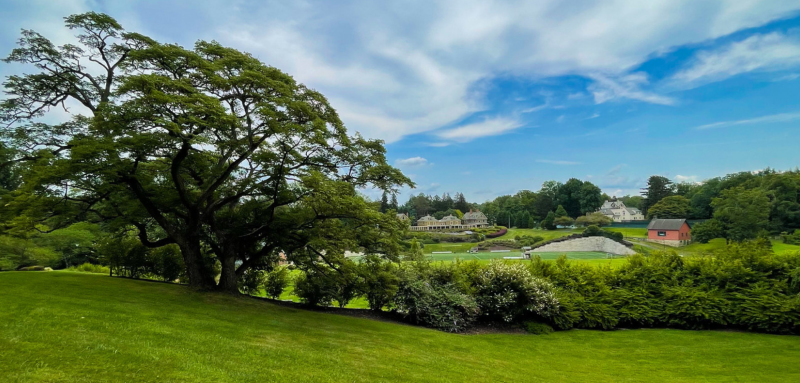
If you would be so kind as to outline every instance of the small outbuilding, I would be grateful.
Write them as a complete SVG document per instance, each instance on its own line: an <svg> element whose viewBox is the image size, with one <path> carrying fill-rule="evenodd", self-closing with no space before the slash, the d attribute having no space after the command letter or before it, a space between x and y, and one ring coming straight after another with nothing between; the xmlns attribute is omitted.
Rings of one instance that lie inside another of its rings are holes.
<svg viewBox="0 0 800 383"><path fill-rule="evenodd" d="M691 227L685 219L652 219L648 226L648 241L676 247L686 245L691 242Z"/></svg>

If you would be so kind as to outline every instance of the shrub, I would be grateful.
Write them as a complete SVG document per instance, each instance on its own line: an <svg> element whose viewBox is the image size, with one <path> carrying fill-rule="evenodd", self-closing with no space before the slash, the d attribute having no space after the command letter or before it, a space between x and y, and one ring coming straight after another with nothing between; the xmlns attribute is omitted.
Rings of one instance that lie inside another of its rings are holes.
<svg viewBox="0 0 800 383"><path fill-rule="evenodd" d="M543 323L533 321L523 322L523 327L528 333L536 335L545 335L553 332L554 330L550 325Z"/></svg>
<svg viewBox="0 0 800 383"><path fill-rule="evenodd" d="M185 268L182 255L178 246L174 244L165 246L149 250L147 257L148 269L149 273L164 281L173 281L178 279L181 275L185 273Z"/></svg>
<svg viewBox="0 0 800 383"><path fill-rule="evenodd" d="M785 232L781 233L781 236L784 243L794 245L800 245L800 230L795 230L793 234L789 234ZM693 236L694 238L694 233Z"/></svg>
<svg viewBox="0 0 800 383"><path fill-rule="evenodd" d="M313 270L306 270L295 279L294 294L298 296L302 303L313 306L330 306L334 299L335 293L334 287L330 279L326 275L319 271ZM335 272L332 270L327 270L327 272Z"/></svg>
<svg viewBox="0 0 800 383"><path fill-rule="evenodd" d="M463 332L471 326L479 315L480 311L474 298L461 292L455 285L451 284L440 285L416 273L408 273L401 281L394 301L397 311L410 318L416 323L424 325L448 332Z"/></svg>
<svg viewBox="0 0 800 383"><path fill-rule="evenodd" d="M356 272L356 266L351 260L346 260L344 264L340 265L339 271L331 274L333 289L333 296L340 308L344 307L359 294L358 285L358 275Z"/></svg>
<svg viewBox="0 0 800 383"><path fill-rule="evenodd" d="M68 267L67 271L82 272L92 273L105 274L109 274L110 269L105 266L92 264L87 262L77 266Z"/></svg>
<svg viewBox="0 0 800 383"><path fill-rule="evenodd" d="M248 269L238 280L238 287L240 292L247 295L257 295L260 291L261 287L266 281L266 273L262 270L252 269Z"/></svg>
<svg viewBox="0 0 800 383"><path fill-rule="evenodd" d="M519 320L530 314L544 318L550 318L558 312L558 302L551 284L533 276L522 263L506 263L499 261L493 261L477 275L476 297L482 313L490 317L500 318L507 322Z"/></svg>
<svg viewBox="0 0 800 383"><path fill-rule="evenodd" d="M615 291L615 304L620 325L627 327L651 327L659 323L659 319L663 316L663 302L644 288L627 289L623 288Z"/></svg>
<svg viewBox="0 0 800 383"><path fill-rule="evenodd" d="M397 269L395 264L376 255L367 255L357 267L358 280L357 284L358 290L366 296L369 306L373 310L380 310L391 303L398 288L399 279L397 275Z"/></svg>
<svg viewBox="0 0 800 383"><path fill-rule="evenodd" d="M267 296L274 299L278 299L290 282L290 272L286 266L278 266L268 273L264 285L264 289Z"/></svg>
<svg viewBox="0 0 800 383"><path fill-rule="evenodd" d="M496 232L488 234L485 235L485 238L497 238L506 234L507 233L507 229L504 228Z"/></svg>
<svg viewBox="0 0 800 383"><path fill-rule="evenodd" d="M751 289L736 295L740 301L734 316L738 324L750 330L788 334L800 330L800 296L796 295L792 297L776 292L764 287Z"/></svg>
<svg viewBox="0 0 800 383"><path fill-rule="evenodd" d="M719 291L709 291L683 286L666 288L663 295L665 303L663 322L670 326L695 330L719 327L728 323L727 317L730 309L730 304Z"/></svg>

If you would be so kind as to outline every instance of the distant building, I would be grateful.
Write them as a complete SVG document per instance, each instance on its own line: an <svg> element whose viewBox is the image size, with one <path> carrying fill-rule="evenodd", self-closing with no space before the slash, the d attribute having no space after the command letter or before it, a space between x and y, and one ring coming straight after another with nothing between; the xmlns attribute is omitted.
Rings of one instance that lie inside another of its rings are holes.
<svg viewBox="0 0 800 383"><path fill-rule="evenodd" d="M488 227L488 219L483 213L478 210L473 211L471 210L463 215L462 222L465 225L474 225L473 227Z"/></svg>
<svg viewBox="0 0 800 383"><path fill-rule="evenodd" d="M623 222L641 220L645 220L645 217L641 211L636 208L626 207L623 202L615 197L611 197L613 199L605 201L599 210L600 213L612 219L613 222Z"/></svg>
<svg viewBox="0 0 800 383"><path fill-rule="evenodd" d="M648 226L648 241L675 247L686 245L691 242L691 228L685 219L653 219Z"/></svg>
<svg viewBox="0 0 800 383"><path fill-rule="evenodd" d="M397 218L402 221L407 221L409 220L409 216L405 213L400 213L396 214Z"/></svg>
<svg viewBox="0 0 800 383"><path fill-rule="evenodd" d="M478 211L473 212L471 210L469 213L465 214L463 219L460 219L453 215L449 215L438 220L434 217L427 215L417 220L416 226L411 226L411 230L416 231L424 231L450 229L468 229L488 226L488 219L484 214Z"/></svg>

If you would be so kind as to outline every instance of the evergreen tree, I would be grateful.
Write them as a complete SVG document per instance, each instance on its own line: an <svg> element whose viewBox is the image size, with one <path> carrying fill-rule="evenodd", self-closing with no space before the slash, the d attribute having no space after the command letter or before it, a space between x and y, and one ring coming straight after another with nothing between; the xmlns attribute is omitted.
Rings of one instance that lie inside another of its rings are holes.
<svg viewBox="0 0 800 383"><path fill-rule="evenodd" d="M379 209L381 213L385 213L388 210L389 206L387 193L384 191L381 198L380 207Z"/></svg>
<svg viewBox="0 0 800 383"><path fill-rule="evenodd" d="M396 194L392 194L391 201L389 205L389 208L394 210L398 212L399 208Z"/></svg>
<svg viewBox="0 0 800 383"><path fill-rule="evenodd" d="M550 230L554 230L556 227L554 222L556 217L554 213L552 211L547 214L546 218L542 221L541 225L543 229Z"/></svg>
<svg viewBox="0 0 800 383"><path fill-rule="evenodd" d="M647 188L643 189L642 193L645 198L642 205L642 210L646 215L648 209L660 201L660 200L673 194L674 190L672 182L668 178L661 176L654 176L649 177L647 184Z"/></svg>
<svg viewBox="0 0 800 383"><path fill-rule="evenodd" d="M569 216L565 208L561 205L559 205L556 210L554 214L554 217L557 218Z"/></svg>
<svg viewBox="0 0 800 383"><path fill-rule="evenodd" d="M463 194L463 193L458 192L460 193L456 193L456 199L453 208L454 208L463 212L468 212L470 209L469 205L465 198Z"/></svg>

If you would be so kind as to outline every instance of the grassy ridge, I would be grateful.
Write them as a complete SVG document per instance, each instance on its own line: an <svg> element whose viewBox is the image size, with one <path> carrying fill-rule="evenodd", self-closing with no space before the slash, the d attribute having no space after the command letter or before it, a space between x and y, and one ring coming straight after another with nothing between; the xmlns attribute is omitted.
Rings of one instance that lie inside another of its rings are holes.
<svg viewBox="0 0 800 383"><path fill-rule="evenodd" d="M351 382L400 381L465 381L484 382L507 381L552 382L661 381L684 382L752 381L791 382L800 381L800 337L728 332L665 330L642 330L606 332L578 330L539 336L517 334L454 335L416 327L287 308L252 299L195 293L182 286L67 272L33 273L0 273L0 362L3 382L28 382L123 381L196 382L346 381Z"/></svg>

